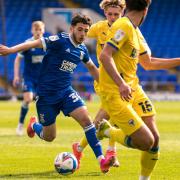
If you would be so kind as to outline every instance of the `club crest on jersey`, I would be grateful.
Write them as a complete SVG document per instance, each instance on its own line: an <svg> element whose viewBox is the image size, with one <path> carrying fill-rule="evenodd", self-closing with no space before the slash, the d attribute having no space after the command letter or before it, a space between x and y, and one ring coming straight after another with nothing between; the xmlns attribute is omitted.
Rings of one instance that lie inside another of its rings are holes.
<svg viewBox="0 0 180 180"><path fill-rule="evenodd" d="M125 35L125 33L121 30L120 29L115 33L114 40L118 42L123 39L123 38Z"/></svg>
<svg viewBox="0 0 180 180"><path fill-rule="evenodd" d="M84 56L84 52L82 51L80 51L80 59L83 60Z"/></svg>
<svg viewBox="0 0 180 180"><path fill-rule="evenodd" d="M49 36L49 38L51 41L55 41L59 39L59 36L57 35L52 35L54 36Z"/></svg>
<svg viewBox="0 0 180 180"><path fill-rule="evenodd" d="M133 119L130 119L128 122L129 125L131 126L135 126L135 123Z"/></svg>

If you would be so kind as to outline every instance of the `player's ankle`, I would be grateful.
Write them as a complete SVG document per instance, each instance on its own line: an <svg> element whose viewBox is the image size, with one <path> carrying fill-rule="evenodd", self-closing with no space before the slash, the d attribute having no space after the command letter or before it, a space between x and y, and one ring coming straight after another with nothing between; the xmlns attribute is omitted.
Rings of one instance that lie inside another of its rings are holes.
<svg viewBox="0 0 180 180"><path fill-rule="evenodd" d="M147 176L140 175L139 180L150 180L150 178L151 177Z"/></svg>
<svg viewBox="0 0 180 180"><path fill-rule="evenodd" d="M104 155L102 155L97 158L100 165L101 165L102 159L105 159Z"/></svg>

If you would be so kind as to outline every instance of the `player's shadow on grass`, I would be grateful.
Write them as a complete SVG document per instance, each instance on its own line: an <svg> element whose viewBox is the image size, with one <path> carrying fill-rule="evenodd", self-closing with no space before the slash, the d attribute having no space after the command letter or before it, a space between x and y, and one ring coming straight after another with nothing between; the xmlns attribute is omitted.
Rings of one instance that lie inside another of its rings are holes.
<svg viewBox="0 0 180 180"><path fill-rule="evenodd" d="M11 179L15 178L18 179L33 179L31 178L44 179L46 178L51 179L57 179L72 178L72 179L75 178L80 177L78 178L82 177L99 176L103 175L103 174L99 172L95 172L83 173L84 174L80 173L79 175L77 171L75 174L68 176L63 176L58 174L57 172L53 171L46 171L44 172L29 173L13 174L8 174L0 175L0 179Z"/></svg>

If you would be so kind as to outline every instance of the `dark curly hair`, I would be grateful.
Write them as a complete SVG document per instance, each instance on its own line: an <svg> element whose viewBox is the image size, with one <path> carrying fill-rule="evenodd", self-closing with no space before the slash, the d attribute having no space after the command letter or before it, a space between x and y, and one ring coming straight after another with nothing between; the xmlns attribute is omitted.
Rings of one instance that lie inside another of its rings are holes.
<svg viewBox="0 0 180 180"><path fill-rule="evenodd" d="M86 24L90 26L92 25L92 23L91 19L87 16L80 13L78 13L74 15L72 19L71 24L72 26L76 26L77 23L81 23Z"/></svg>

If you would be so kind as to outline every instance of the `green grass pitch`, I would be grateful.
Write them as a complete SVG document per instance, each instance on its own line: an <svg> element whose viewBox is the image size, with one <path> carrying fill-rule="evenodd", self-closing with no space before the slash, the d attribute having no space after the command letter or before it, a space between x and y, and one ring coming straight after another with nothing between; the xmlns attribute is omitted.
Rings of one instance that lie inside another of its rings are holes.
<svg viewBox="0 0 180 180"><path fill-rule="evenodd" d="M26 134L22 137L17 137L15 133L15 129L18 121L19 111L21 103L19 102L0 102L0 179L67 179L78 180L85 179L93 180L97 179L118 180L137 180L139 175L140 167L139 158L140 160L140 152L136 150L128 149L117 144L118 158L121 163L120 168L111 168L110 172L105 175L101 173L97 162L89 146L84 152L84 157L83 157L80 170L69 176L61 176L55 172L53 164L55 156L60 152L67 151L71 152L71 146L72 142L77 141L83 136L83 131L75 121L70 118L66 118L62 115L58 116L57 121L57 137L55 141L50 143L42 141L37 137L29 139ZM157 123L160 131L161 139L160 144L161 154L160 159L152 175L151 180L180 180L180 102L154 102L157 112ZM99 103L87 103L91 115L94 117L98 108ZM26 125L30 116L36 113L34 104L32 104L26 120ZM104 151L107 146L107 140L103 140L102 143Z"/></svg>

